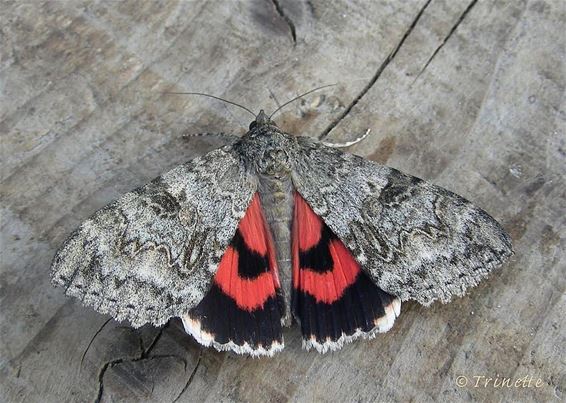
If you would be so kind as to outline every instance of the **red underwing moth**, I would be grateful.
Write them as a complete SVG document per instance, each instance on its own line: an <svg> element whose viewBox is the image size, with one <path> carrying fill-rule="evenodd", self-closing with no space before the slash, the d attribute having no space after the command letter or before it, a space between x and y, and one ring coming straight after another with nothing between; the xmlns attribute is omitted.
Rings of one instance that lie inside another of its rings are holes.
<svg viewBox="0 0 566 403"><path fill-rule="evenodd" d="M312 139L284 134L262 110L242 138L179 166L98 211L72 234L55 256L52 266L53 282L98 311L129 322L136 327L149 323L160 326L173 317L180 317L187 332L203 345L249 355L272 355L283 348L282 326L300 323L304 347L322 352L332 351L357 338L371 338L390 329L400 313L401 301L414 300L427 306L436 300L447 302L454 296L461 296L513 253L510 238L490 215L454 193L398 171L327 146Z"/></svg>

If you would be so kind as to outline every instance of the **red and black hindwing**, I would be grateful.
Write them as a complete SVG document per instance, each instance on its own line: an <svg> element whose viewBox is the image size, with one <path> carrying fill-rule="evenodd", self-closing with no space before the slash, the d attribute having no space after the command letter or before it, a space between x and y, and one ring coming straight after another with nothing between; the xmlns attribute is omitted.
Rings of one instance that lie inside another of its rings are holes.
<svg viewBox="0 0 566 403"><path fill-rule="evenodd" d="M259 195L255 194L244 216L239 225L235 235L220 262L211 287L201 302L182 318L186 331L191 334L202 344L208 346L212 345L219 350L228 350L255 355L271 355L283 347L280 304L278 295L279 283L273 243L260 203Z"/></svg>
<svg viewBox="0 0 566 403"><path fill-rule="evenodd" d="M373 337L375 333L389 330L400 311L400 300L377 287L369 277L361 270L360 266L346 247L299 194L295 192L295 200L293 228L293 289L292 308L294 316L300 323L305 346L323 352L340 348L344 343L359 337Z"/></svg>

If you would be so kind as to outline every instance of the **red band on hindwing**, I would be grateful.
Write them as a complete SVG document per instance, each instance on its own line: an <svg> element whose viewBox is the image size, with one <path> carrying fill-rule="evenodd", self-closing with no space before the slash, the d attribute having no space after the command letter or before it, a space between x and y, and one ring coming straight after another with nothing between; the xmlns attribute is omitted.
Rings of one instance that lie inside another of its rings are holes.
<svg viewBox="0 0 566 403"><path fill-rule="evenodd" d="M238 229L248 249L261 255L267 255L267 244L268 242L264 224L265 221L257 193L252 199L243 219L239 223Z"/></svg>
<svg viewBox="0 0 566 403"><path fill-rule="evenodd" d="M293 283L295 288L313 296L317 302L332 303L341 298L347 288L355 282L360 272L360 267L344 244L335 236L321 219L298 193L295 193L295 210L293 228Z"/></svg>
<svg viewBox="0 0 566 403"><path fill-rule="evenodd" d="M269 297L275 296L275 285L272 273L268 272L263 273L251 280L240 277L237 269L238 261L238 253L233 247L229 247L224 256L218 268L214 281L224 293L232 298L240 308L250 311L260 308Z"/></svg>
<svg viewBox="0 0 566 403"><path fill-rule="evenodd" d="M331 303L337 300L342 296L345 289L355 282L360 270L358 265L341 241L333 240L329 245L331 255L335 263L331 271L323 273L318 273L308 268L301 268L300 273L300 289L312 295L319 302Z"/></svg>
<svg viewBox="0 0 566 403"><path fill-rule="evenodd" d="M233 240L223 256L217 270L214 281L225 294L234 300L238 307L247 311L251 311L261 308L268 299L276 296L276 290L279 286L274 246L259 200L259 196L255 194L244 216L239 225Z"/></svg>
<svg viewBox="0 0 566 403"><path fill-rule="evenodd" d="M293 225L294 232L293 241L298 240L297 246L303 251L306 251L315 246L320 242L324 223L314 212L302 197L297 193L295 193L294 202L295 202L294 211L294 223L299 223L300 223L300 227L296 224Z"/></svg>

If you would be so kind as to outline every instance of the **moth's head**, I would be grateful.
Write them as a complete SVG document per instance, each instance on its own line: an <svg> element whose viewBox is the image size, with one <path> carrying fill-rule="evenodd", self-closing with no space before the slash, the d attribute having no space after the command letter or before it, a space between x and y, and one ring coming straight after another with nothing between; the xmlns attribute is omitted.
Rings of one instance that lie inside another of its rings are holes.
<svg viewBox="0 0 566 403"><path fill-rule="evenodd" d="M277 126L264 111L262 108L254 121L250 123L249 130L254 130L252 129L271 126L277 127Z"/></svg>

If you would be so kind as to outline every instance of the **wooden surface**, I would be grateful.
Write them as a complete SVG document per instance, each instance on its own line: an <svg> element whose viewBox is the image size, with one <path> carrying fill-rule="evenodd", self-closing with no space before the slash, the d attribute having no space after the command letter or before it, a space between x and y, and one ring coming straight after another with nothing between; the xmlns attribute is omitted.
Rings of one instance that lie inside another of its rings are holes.
<svg viewBox="0 0 566 403"><path fill-rule="evenodd" d="M1 177L2 238L1 253L0 400L13 402L151 401L155 402L236 401L562 401L566 398L565 195L566 147L564 98L566 5L562 0L534 1L283 1L23 1L1 1ZM203 132L244 132L251 119L245 112L206 98L162 94L166 91L200 91L225 97L255 110L276 108L272 92L280 103L319 85L336 82L340 84L290 105L275 119L287 132L344 141L371 129L370 137L347 150L431 181L463 195L492 214L511 233L517 254L511 261L464 298L426 308L406 302L393 330L370 341L358 341L335 353L324 355L301 350L298 329L285 331L286 350L272 359L252 359L200 348L174 320L160 330L148 326L137 331L84 307L49 285L49 265L56 248L81 221L116 197L182 162L223 144L219 137L193 138L185 134ZM475 387L476 377L517 379L532 375L532 387ZM458 376L468 377L467 386L457 386Z"/></svg>

